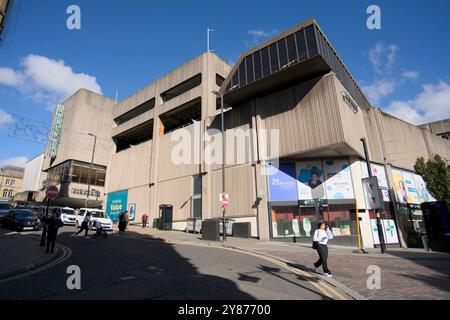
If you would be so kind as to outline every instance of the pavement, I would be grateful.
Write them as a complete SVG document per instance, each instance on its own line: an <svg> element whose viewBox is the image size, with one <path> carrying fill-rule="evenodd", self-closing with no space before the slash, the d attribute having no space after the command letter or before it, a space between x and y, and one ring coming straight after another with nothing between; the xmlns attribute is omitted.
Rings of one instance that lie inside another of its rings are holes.
<svg viewBox="0 0 450 320"><path fill-rule="evenodd" d="M0 228L0 237L1 241L0 250L0 284L2 279L9 278L16 275L34 270L55 260L61 255L61 249L56 246L54 254L46 254L45 249L40 247L40 240L37 234L24 233L20 233Z"/></svg>
<svg viewBox="0 0 450 320"><path fill-rule="evenodd" d="M352 253L357 248L334 246L330 243L329 267L334 275L332 279L319 276L321 280L326 281L355 299L398 300L418 299L423 300L450 300L450 253L427 252L422 249L411 249L389 248L387 254L381 254L379 249L369 249L367 254ZM313 269L312 265L317 259L317 254L309 245L303 244L228 237L226 244L201 240L201 235L176 231L164 231L132 225L128 227L133 234L148 235L179 243L204 244L229 247L265 255L287 263L296 268L309 271ZM369 267L376 266L380 271L380 288L370 289L367 284L368 280L371 275Z"/></svg>

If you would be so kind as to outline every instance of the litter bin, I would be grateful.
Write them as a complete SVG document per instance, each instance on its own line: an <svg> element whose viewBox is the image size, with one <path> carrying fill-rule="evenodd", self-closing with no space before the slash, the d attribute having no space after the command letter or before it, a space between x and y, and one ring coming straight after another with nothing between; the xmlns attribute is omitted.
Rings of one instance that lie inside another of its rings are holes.
<svg viewBox="0 0 450 320"><path fill-rule="evenodd" d="M197 218L188 218L187 220L186 233L193 232L191 233L195 233L196 219Z"/></svg>
<svg viewBox="0 0 450 320"><path fill-rule="evenodd" d="M156 229L160 227L159 226L160 222L159 224L160 219L159 218L155 218L153 221L153 223L152 227Z"/></svg>
<svg viewBox="0 0 450 320"><path fill-rule="evenodd" d="M173 205L164 204L159 206L159 217L160 215L159 224L159 230L172 230L173 212Z"/></svg>
<svg viewBox="0 0 450 320"><path fill-rule="evenodd" d="M227 218L225 219L226 227L226 232L227 236L232 236L233 233L232 228L234 221L235 220ZM220 222L220 234L223 235L223 220L222 218L218 218L218 219Z"/></svg>

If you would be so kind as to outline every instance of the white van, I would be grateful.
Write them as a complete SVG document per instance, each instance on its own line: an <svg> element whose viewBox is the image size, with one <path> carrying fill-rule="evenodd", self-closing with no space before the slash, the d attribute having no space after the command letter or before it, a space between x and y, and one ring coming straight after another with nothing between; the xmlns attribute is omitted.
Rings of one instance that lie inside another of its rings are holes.
<svg viewBox="0 0 450 320"><path fill-rule="evenodd" d="M76 225L76 212L73 208L67 207L62 208L60 207L56 207L55 209L57 210L60 216L60 218L65 225Z"/></svg>
<svg viewBox="0 0 450 320"><path fill-rule="evenodd" d="M81 208L78 213L76 217L76 227L80 227L87 213L89 212L91 216L91 221L96 220L100 222L104 230L107 230L112 231L113 229L113 224L112 220L108 217L104 211L99 209L85 208ZM96 229L92 226L92 222L89 226L90 229Z"/></svg>

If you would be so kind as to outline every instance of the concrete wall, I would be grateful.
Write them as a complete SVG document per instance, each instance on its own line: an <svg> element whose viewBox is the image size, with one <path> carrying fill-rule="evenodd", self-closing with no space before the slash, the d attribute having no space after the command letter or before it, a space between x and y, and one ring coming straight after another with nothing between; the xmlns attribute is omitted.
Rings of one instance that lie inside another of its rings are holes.
<svg viewBox="0 0 450 320"><path fill-rule="evenodd" d="M24 174L22 186L22 191L37 191L42 188L42 171L44 160L44 153L31 160L25 164L24 170Z"/></svg>
<svg viewBox="0 0 450 320"><path fill-rule="evenodd" d="M109 157L113 143L111 139L112 121L112 107L115 101L85 89L81 89L63 103L65 109L60 141L56 158L52 165L53 166L71 159L91 163L93 144L93 137L87 134L90 133L97 135L97 141L94 162L96 164L106 166L109 160ZM47 160L44 165L44 169L48 168L49 164Z"/></svg>
<svg viewBox="0 0 450 320"><path fill-rule="evenodd" d="M279 130L280 134L280 155L284 156L301 153L342 143L345 141L344 133L340 116L340 111L338 103L335 82L335 77L332 73L325 76L264 97L257 102L257 112L261 117L264 122L264 127L268 130ZM269 144L268 149L270 155L272 152Z"/></svg>

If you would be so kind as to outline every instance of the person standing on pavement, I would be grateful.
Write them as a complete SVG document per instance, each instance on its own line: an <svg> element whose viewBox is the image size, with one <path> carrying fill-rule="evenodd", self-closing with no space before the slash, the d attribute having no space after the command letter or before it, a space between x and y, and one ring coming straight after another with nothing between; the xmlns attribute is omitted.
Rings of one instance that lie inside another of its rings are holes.
<svg viewBox="0 0 450 320"><path fill-rule="evenodd" d="M142 226L144 229L147 225L148 219L148 214L146 213L144 213L142 217Z"/></svg>
<svg viewBox="0 0 450 320"><path fill-rule="evenodd" d="M323 267L324 275L328 277L332 277L330 270L329 270L327 261L328 259L328 248L327 244L330 239L333 239L333 235L328 226L323 222L318 223L318 229L314 233L313 242L314 240L316 250L317 250L319 257L318 261L314 263L314 268L317 274L317 269L321 266Z"/></svg>
<svg viewBox="0 0 450 320"><path fill-rule="evenodd" d="M90 212L87 212L85 217L82 223L79 231L74 235L75 237L82 232L85 231L85 239L88 236L89 224L91 221L91 216Z"/></svg>
<svg viewBox="0 0 450 320"><path fill-rule="evenodd" d="M64 224L60 218L59 214L57 213L56 209L54 209L51 217L49 218L48 223L47 235L46 252L48 254L51 247L51 253L54 253L54 249L59 228L64 226Z"/></svg>
<svg viewBox="0 0 450 320"><path fill-rule="evenodd" d="M119 217L118 215L119 221L119 226L118 224L119 230L119 234L125 232L126 224L126 213L124 212L120 212Z"/></svg>
<svg viewBox="0 0 450 320"><path fill-rule="evenodd" d="M125 222L125 229L129 228L128 227L129 221L129 215L128 211L125 211L125 216L124 214Z"/></svg>

